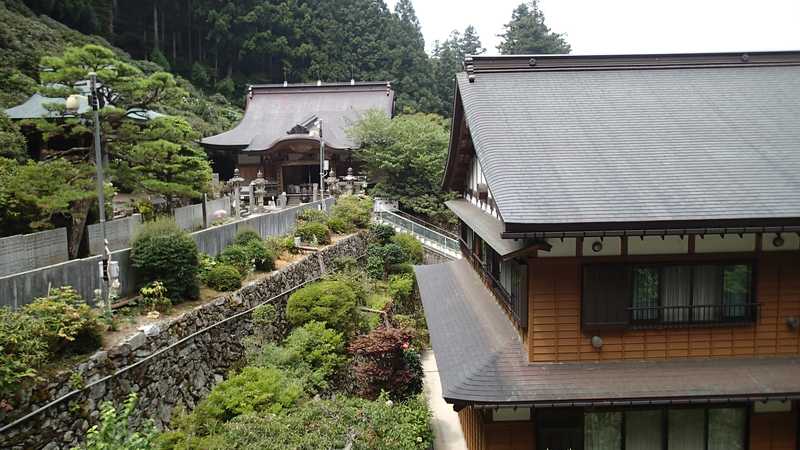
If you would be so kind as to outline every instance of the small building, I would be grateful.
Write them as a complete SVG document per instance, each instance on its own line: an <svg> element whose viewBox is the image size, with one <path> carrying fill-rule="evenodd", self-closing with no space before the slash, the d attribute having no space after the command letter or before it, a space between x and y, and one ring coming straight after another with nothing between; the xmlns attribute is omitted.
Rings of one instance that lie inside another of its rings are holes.
<svg viewBox="0 0 800 450"><path fill-rule="evenodd" d="M637 55L620 56L491 56L467 58L464 73L458 73L453 125L443 187L461 195L447 205L460 218L461 261L415 268L445 399L458 412L469 450L795 450L800 446L800 52L761 52L745 54Z"/></svg>
<svg viewBox="0 0 800 450"><path fill-rule="evenodd" d="M389 116L393 114L394 92L388 82L349 82L351 83L251 85L248 90L244 117L238 125L229 131L202 139L201 143L211 157L215 168L223 180L231 178L236 167L240 170L240 176L249 182L261 171L268 182L268 196L286 192L291 195L310 190L312 185L320 182L320 142L324 143L325 159L330 170L343 177L354 164L353 151L357 146L348 133L348 129L368 111L377 110Z"/></svg>

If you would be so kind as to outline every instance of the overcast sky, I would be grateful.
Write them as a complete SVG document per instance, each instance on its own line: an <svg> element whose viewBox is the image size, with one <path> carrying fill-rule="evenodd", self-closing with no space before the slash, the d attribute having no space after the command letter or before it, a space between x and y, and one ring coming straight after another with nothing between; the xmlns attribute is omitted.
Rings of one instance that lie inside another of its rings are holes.
<svg viewBox="0 0 800 450"><path fill-rule="evenodd" d="M574 53L583 54L610 53L648 53L777 50L800 50L800 0L539 0L548 25L556 32L565 33ZM496 48L504 24L509 21L512 11L522 0L412 0L421 24L428 51L436 40L445 40L452 29L463 30L469 23L476 27L489 54L497 54ZM389 7L393 8L396 0L388 0Z"/></svg>

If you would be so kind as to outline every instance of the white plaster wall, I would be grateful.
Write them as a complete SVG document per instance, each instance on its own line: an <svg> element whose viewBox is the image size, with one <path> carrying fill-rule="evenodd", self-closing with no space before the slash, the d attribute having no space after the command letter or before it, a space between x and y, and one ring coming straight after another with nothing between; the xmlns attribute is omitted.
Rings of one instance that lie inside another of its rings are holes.
<svg viewBox="0 0 800 450"><path fill-rule="evenodd" d="M585 256L612 256L621 255L621 238L617 237L606 237L601 240L598 236L598 238L583 238L582 253ZM592 244L597 241L602 242L603 248L598 252L593 251Z"/></svg>
<svg viewBox="0 0 800 450"><path fill-rule="evenodd" d="M537 257L572 257L576 256L576 251L577 245L576 238L564 238L563 241L558 238L547 239L547 241L552 247L550 251L537 250Z"/></svg>
<svg viewBox="0 0 800 450"><path fill-rule="evenodd" d="M688 253L688 247L689 237L671 236L659 237L661 236L646 236L642 239L641 237L628 237L628 255L646 255L669 254L684 254Z"/></svg>
<svg viewBox="0 0 800 450"><path fill-rule="evenodd" d="M773 240L778 236L774 233L764 233L762 236L762 249L765 251L791 251L800 249L800 236L796 233L782 233L781 236L783 238L784 242L783 246L779 247L775 247L773 244Z"/></svg>
<svg viewBox="0 0 800 450"><path fill-rule="evenodd" d="M737 252L748 252L755 251L755 245L756 243L755 234L746 234L741 237L735 234L727 234L723 237L719 235L708 235L701 236L694 236L695 242L695 253L714 253Z"/></svg>

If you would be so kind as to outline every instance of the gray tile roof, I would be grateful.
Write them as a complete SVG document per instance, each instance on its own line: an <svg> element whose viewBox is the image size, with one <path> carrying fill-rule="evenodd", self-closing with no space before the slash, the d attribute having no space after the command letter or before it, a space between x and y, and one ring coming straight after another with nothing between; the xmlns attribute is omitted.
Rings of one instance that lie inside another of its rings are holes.
<svg viewBox="0 0 800 450"><path fill-rule="evenodd" d="M504 230L502 222L479 208L465 200L452 200L445 202L446 206L464 222L485 241L502 257L525 248L528 244L522 239L518 240L502 239L501 234Z"/></svg>
<svg viewBox="0 0 800 450"><path fill-rule="evenodd" d="M457 75L457 82L475 149L499 210L505 223L544 224L786 218L800 218L800 66L784 66L599 70L568 70L476 73L472 84L464 73Z"/></svg>
<svg viewBox="0 0 800 450"><path fill-rule="evenodd" d="M758 398L800 398L800 358L687 359L649 362L637 361L598 363L528 363L523 347L510 321L465 259L442 264L415 267L416 275L442 384L444 398L451 403L499 404L514 403L548 405L566 402L597 404L610 401L625 402L664 400L683 402L702 399L739 400Z"/></svg>
<svg viewBox="0 0 800 450"><path fill-rule="evenodd" d="M347 129L358 120L369 110L379 110L391 116L393 105L394 93L386 82L365 82L353 84L291 85L284 87L280 85L253 86L242 121L229 131L202 139L200 143L208 147L227 148L248 151L264 151L285 140L301 138L319 141L316 137L288 133L293 127L317 118L323 120L323 138L328 146L341 149L352 148L357 146L347 134Z"/></svg>

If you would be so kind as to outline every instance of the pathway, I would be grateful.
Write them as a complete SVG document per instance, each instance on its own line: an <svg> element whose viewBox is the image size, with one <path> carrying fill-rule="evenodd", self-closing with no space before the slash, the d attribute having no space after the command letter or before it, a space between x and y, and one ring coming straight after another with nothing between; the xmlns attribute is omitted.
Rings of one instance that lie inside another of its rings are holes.
<svg viewBox="0 0 800 450"><path fill-rule="evenodd" d="M435 436L434 450L468 450L461 429L458 414L453 410L452 405L446 403L443 398L439 374L433 351L425 351L422 356L422 365L424 373L424 389L427 400L432 413L432 425Z"/></svg>

